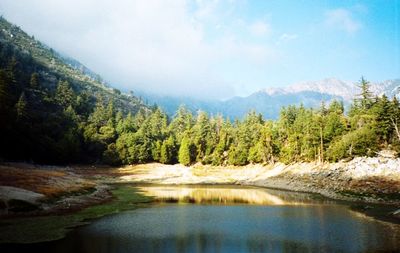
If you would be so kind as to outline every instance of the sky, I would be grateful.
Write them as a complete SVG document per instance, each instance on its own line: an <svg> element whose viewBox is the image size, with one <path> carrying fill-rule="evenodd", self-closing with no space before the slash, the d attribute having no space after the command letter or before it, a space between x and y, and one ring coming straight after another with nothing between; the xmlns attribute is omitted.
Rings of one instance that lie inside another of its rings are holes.
<svg viewBox="0 0 400 253"><path fill-rule="evenodd" d="M259 0L83 0L0 0L0 14L54 49L79 61L100 75L113 86L123 90L143 91L167 95L190 96L200 98L215 98L222 99L234 96L244 96L268 87L282 87L298 82L334 78L349 81L358 81L362 75L371 81L381 81L400 77L400 0L367 0L363 1L343 0Z"/></svg>

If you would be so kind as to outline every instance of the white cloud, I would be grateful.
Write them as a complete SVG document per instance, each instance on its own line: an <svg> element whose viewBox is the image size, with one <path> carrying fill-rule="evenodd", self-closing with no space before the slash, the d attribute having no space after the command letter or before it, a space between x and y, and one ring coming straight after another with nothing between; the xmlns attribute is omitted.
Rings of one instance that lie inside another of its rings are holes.
<svg viewBox="0 0 400 253"><path fill-rule="evenodd" d="M325 13L325 23L327 26L342 30L350 34L353 34L358 31L362 27L361 23L354 19L353 15L350 11L345 9L340 8L338 9L330 10Z"/></svg>
<svg viewBox="0 0 400 253"><path fill-rule="evenodd" d="M234 95L234 84L226 82L224 77L227 73L220 73L220 64L234 60L246 66L263 64L274 58L273 50L266 45L258 44L243 40L235 32L235 27L230 28L229 20L237 20L232 16L237 2L219 0L189 2L185 0L166 1L162 0L121 0L117 1L99 0L18 0L0 0L0 13L55 49L81 61L115 85L121 88L162 92L169 94L202 96L226 97ZM253 32L260 35L268 33L270 28L266 23L254 23Z"/></svg>
<svg viewBox="0 0 400 253"><path fill-rule="evenodd" d="M269 24L261 21L256 21L258 22L253 23L249 26L249 30L252 35L257 36L263 36L267 35L271 33L271 28Z"/></svg>

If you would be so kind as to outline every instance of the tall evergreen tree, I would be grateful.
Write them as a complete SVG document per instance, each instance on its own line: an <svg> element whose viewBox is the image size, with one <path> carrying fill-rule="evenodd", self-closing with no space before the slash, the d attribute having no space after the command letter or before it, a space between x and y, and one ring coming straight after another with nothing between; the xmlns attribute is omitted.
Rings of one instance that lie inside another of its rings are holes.
<svg viewBox="0 0 400 253"><path fill-rule="evenodd" d="M168 139L163 142L161 149L161 155L160 162L166 164L170 164L175 163L176 159L177 152L176 151L175 141L172 135L168 138Z"/></svg>
<svg viewBox="0 0 400 253"><path fill-rule="evenodd" d="M17 121L19 121L26 120L26 119L28 116L27 106L27 102L26 97L24 93L22 93L17 103L16 102L15 108L17 115Z"/></svg>
<svg viewBox="0 0 400 253"><path fill-rule="evenodd" d="M195 159L196 153L195 147L193 144L190 140L188 136L184 136L182 139L181 144L179 150L179 158L178 156L179 163L180 163L186 166L190 165Z"/></svg>
<svg viewBox="0 0 400 253"><path fill-rule="evenodd" d="M39 87L39 75L35 72L31 74L30 83L30 88L34 89L38 89Z"/></svg>
<svg viewBox="0 0 400 253"><path fill-rule="evenodd" d="M76 96L70 85L68 81L59 81L56 92L55 97L56 101L65 108L66 108L71 105L74 105L76 98Z"/></svg>
<svg viewBox="0 0 400 253"><path fill-rule="evenodd" d="M369 109L372 106L373 100L372 101L373 96L372 92L370 90L370 85L368 81L362 77L358 85L361 91L361 92L358 96L361 98L358 100L360 103L361 109L365 111Z"/></svg>

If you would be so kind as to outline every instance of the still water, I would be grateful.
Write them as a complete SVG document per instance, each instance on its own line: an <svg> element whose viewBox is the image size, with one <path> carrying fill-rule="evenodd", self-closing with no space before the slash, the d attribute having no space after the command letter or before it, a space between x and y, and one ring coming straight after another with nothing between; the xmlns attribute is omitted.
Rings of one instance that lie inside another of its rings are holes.
<svg viewBox="0 0 400 253"><path fill-rule="evenodd" d="M100 219L87 226L76 229L63 240L46 244L41 244L41 248L54 252L251 252L400 252L400 225L379 221L349 209L347 205L308 194L304 194L249 187L227 186L143 186L139 189L145 194L156 197L158 202L146 208L129 211Z"/></svg>

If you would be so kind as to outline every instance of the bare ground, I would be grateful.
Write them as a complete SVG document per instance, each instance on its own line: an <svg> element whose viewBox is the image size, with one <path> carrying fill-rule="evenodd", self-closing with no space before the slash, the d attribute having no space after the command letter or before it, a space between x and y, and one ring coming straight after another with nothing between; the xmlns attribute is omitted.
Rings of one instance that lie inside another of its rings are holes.
<svg viewBox="0 0 400 253"><path fill-rule="evenodd" d="M391 203L400 206L400 159L380 158L357 158L351 161L329 164L307 163L298 163L287 165L280 163L265 165L250 165L239 167L201 165L197 164L189 167L181 165L167 165L155 163L138 165L133 165L116 168L104 166L69 166L65 167L49 166L39 166L30 164L12 163L0 165L0 215L15 215L9 210L20 210L39 215L51 213L69 212L81 209L88 206L106 201L111 198L108 184L121 182L142 183L167 184L230 184L251 185L296 191L318 193L331 198L379 203Z"/></svg>

